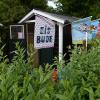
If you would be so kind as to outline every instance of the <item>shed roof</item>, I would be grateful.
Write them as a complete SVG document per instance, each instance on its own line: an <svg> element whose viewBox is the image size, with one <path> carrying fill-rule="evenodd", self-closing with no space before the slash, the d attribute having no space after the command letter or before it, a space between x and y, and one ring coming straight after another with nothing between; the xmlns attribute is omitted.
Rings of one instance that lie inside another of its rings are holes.
<svg viewBox="0 0 100 100"><path fill-rule="evenodd" d="M42 11L34 9L32 10L17 23L23 23L29 19L33 16L36 15L40 15L46 17L50 19L58 22L64 24L66 22L70 22L70 23L77 20L77 18L75 17L66 16L62 15L55 14Z"/></svg>

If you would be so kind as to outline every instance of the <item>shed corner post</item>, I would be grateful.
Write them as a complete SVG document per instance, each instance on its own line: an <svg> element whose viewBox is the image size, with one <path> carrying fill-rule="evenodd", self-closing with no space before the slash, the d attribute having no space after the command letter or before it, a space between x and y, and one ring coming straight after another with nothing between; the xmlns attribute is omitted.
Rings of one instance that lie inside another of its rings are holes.
<svg viewBox="0 0 100 100"><path fill-rule="evenodd" d="M59 27L59 62L62 62L63 58L63 24L62 23L58 23Z"/></svg>

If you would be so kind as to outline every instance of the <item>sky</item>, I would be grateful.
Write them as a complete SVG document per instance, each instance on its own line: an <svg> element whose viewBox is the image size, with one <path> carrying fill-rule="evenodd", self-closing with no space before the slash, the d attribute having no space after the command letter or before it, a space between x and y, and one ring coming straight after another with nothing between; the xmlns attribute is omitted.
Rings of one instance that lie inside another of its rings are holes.
<svg viewBox="0 0 100 100"><path fill-rule="evenodd" d="M48 1L48 6L54 7L52 8L56 8L56 6L52 0L49 1L49 0Z"/></svg>

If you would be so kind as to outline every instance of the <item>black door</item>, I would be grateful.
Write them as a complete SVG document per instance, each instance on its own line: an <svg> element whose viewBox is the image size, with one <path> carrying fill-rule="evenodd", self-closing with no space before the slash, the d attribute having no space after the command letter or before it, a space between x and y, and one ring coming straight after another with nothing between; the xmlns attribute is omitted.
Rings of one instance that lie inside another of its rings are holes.
<svg viewBox="0 0 100 100"><path fill-rule="evenodd" d="M40 65L42 65L43 66L48 63L49 64L53 63L53 48L43 48L45 49L40 49L39 52L39 57L40 61L39 59L40 63L39 61Z"/></svg>

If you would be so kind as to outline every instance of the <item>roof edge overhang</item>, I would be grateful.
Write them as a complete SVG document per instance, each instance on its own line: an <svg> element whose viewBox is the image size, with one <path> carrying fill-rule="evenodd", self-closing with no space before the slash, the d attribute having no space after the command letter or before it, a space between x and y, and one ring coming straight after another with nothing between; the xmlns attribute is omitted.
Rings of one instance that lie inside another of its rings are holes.
<svg viewBox="0 0 100 100"><path fill-rule="evenodd" d="M25 23L25 21L32 17L34 15L40 15L55 21L63 24L65 23L65 20L58 18L54 16L50 15L47 13L45 13L41 11L33 9L32 11L31 11L18 22L20 24L21 23Z"/></svg>

